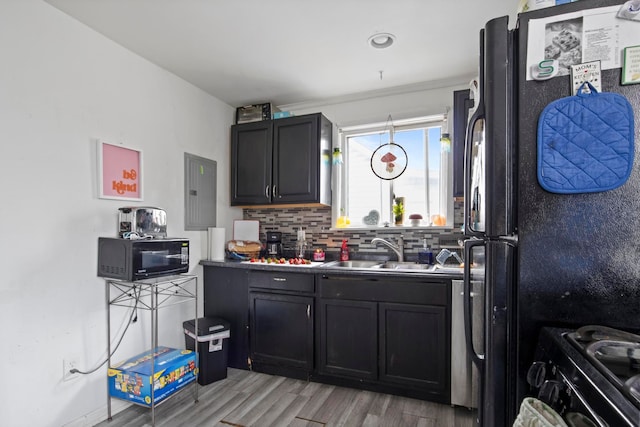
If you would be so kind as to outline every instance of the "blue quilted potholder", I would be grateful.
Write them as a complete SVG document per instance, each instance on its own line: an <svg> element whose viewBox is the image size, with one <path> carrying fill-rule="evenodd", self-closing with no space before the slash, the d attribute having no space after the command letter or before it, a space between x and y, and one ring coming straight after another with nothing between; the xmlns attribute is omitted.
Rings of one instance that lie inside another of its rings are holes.
<svg viewBox="0 0 640 427"><path fill-rule="evenodd" d="M634 119L632 107L624 96L613 93L598 93L591 84L587 83L591 92L584 92L585 84L579 89L577 95L560 99L549 104L541 113L538 124L538 145L537 174L540 185L549 192L567 194L596 192L610 190L621 186L628 178L632 169L634 154Z"/></svg>

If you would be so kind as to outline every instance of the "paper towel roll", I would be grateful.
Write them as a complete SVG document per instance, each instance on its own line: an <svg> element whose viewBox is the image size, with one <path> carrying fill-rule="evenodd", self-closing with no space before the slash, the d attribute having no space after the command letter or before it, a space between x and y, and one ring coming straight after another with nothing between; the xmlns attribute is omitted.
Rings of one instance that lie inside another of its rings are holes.
<svg viewBox="0 0 640 427"><path fill-rule="evenodd" d="M224 260L225 256L225 228L213 227L208 227L208 260L214 260L219 261Z"/></svg>

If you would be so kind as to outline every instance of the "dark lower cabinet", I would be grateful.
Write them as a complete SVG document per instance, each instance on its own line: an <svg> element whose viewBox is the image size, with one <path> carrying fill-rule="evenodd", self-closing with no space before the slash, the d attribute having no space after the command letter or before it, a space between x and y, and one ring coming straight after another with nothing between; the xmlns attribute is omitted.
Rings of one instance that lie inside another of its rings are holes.
<svg viewBox="0 0 640 427"><path fill-rule="evenodd" d="M337 384L351 386L364 385L370 389L408 395L444 403L450 403L450 284L449 280L412 279L401 277L384 277L378 278L353 276L323 275L319 277L318 294L318 322L316 348L319 375L324 379L336 379Z"/></svg>
<svg viewBox="0 0 640 427"><path fill-rule="evenodd" d="M228 340L228 366L241 369L248 369L249 347L249 319L248 312L249 306L247 297L248 289L247 270L221 267L205 266L203 270L204 280L204 315L223 318L230 322L230 336Z"/></svg>
<svg viewBox="0 0 640 427"><path fill-rule="evenodd" d="M377 376L377 304L373 302L344 300L322 299L318 304L320 325L319 330L319 350L318 370L321 374L336 375L374 380Z"/></svg>
<svg viewBox="0 0 640 427"><path fill-rule="evenodd" d="M379 303L379 325L380 339L379 346L380 368L379 377L380 381L403 386L407 386L432 391L436 393L445 393L449 375L449 353L447 345L448 341L446 334L447 316L446 307L406 304Z"/></svg>
<svg viewBox="0 0 640 427"><path fill-rule="evenodd" d="M311 274L274 271L249 271L249 311L251 360L253 369L262 372L307 379L314 368L314 306L315 278Z"/></svg>
<svg viewBox="0 0 640 427"><path fill-rule="evenodd" d="M263 363L282 367L286 367L308 371L313 370L313 298L305 296L286 295L251 291L249 295L251 342L251 359L254 364Z"/></svg>
<svg viewBox="0 0 640 427"><path fill-rule="evenodd" d="M204 266L204 289L205 315L223 317L231 323L231 336L229 340L229 366L295 378L309 379L344 386L402 395L450 404L451 340L451 280L426 277L324 274L209 266Z"/></svg>

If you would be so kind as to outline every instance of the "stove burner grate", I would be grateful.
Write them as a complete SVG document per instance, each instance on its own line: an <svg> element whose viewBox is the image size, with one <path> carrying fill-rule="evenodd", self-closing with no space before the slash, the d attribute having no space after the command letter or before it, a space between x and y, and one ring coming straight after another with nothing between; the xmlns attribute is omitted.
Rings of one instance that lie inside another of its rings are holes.
<svg viewBox="0 0 640 427"><path fill-rule="evenodd" d="M566 335L569 341L611 382L629 398L640 409L640 336L628 332L606 327L589 325Z"/></svg>

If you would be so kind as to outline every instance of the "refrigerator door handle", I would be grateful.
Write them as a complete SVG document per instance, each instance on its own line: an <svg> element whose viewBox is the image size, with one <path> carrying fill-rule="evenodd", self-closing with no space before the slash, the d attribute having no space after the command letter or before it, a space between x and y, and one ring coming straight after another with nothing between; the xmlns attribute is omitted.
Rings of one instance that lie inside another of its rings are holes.
<svg viewBox="0 0 640 427"><path fill-rule="evenodd" d="M473 362L478 368L480 372L483 372L484 360L485 356L476 352L473 342L473 323L471 281L471 269L469 260L471 260L471 251L473 247L481 246L485 246L485 240L477 239L472 239L464 241L464 258L466 261L464 264L464 296L463 300L464 316L465 338L467 351ZM483 329L483 331L485 326L481 325Z"/></svg>
<svg viewBox="0 0 640 427"><path fill-rule="evenodd" d="M464 153L464 162L465 160L464 171L465 176L464 179L464 211L465 233L467 236L480 235L481 233L473 228L472 213L474 194L472 194L472 179L473 139L475 124L479 121L484 119L484 110L480 99L478 100L479 104L469 121L466 135Z"/></svg>

